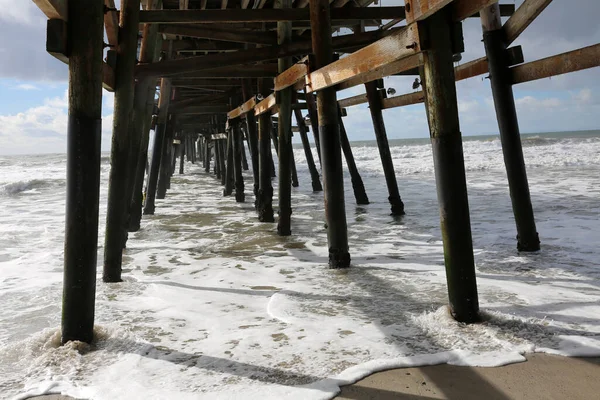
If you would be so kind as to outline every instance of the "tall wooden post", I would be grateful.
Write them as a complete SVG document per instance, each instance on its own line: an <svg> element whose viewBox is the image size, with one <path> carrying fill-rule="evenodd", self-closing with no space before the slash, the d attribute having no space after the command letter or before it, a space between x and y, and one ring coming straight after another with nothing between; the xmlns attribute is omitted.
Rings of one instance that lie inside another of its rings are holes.
<svg viewBox="0 0 600 400"><path fill-rule="evenodd" d="M161 162L158 181L156 199L165 199L167 190L169 174L171 162L170 161L170 156L173 143L174 132L176 123L176 116L172 114L168 116L164 139L163 140Z"/></svg>
<svg viewBox="0 0 600 400"><path fill-rule="evenodd" d="M240 143L241 161L243 170L245 171L249 170L249 166L248 164L247 157L245 149L244 140L243 141L244 134L243 129L240 128L240 136L242 139ZM241 125L241 120L240 123Z"/></svg>
<svg viewBox="0 0 600 400"><path fill-rule="evenodd" d="M259 176L258 143L256 119L254 113L251 112L246 114L246 126L248 142L251 158L253 177L253 191L255 198L255 207L257 207L258 192L259 186ZM251 89L250 79L243 79L242 82L243 97L244 101L250 100L254 95Z"/></svg>
<svg viewBox="0 0 600 400"><path fill-rule="evenodd" d="M317 97L317 105L321 151L326 220L328 228L329 264L330 268L346 268L350 266L350 256L348 248L348 238L346 217L339 129L336 93L336 89L332 87L318 91ZM331 32L330 9L328 0L310 0L310 12L313 53L315 57L314 68L319 69L331 63L333 58L331 40Z"/></svg>
<svg viewBox="0 0 600 400"><path fill-rule="evenodd" d="M214 139L213 142L214 159L215 165L215 173L218 179L221 179L221 166L220 159L221 155L219 149L220 145L219 144L219 139Z"/></svg>
<svg viewBox="0 0 600 400"><path fill-rule="evenodd" d="M234 139L231 124L227 130L226 155L225 187L223 193L224 196L228 196L232 194L233 190L234 178L234 156L233 141Z"/></svg>
<svg viewBox="0 0 600 400"><path fill-rule="evenodd" d="M62 344L74 340L90 343L93 338L95 299L100 175L101 124L103 52L103 3L95 0L68 1L68 12L70 20L67 26L69 49L69 106L67 146L67 180L63 295L61 333Z"/></svg>
<svg viewBox="0 0 600 400"><path fill-rule="evenodd" d="M259 173L259 186L257 210L259 221L264 222L274 222L274 216L272 206L273 189L271 182L271 174L273 170L271 146L270 142L272 129L271 124L272 122L270 113L264 113L259 116L258 127ZM265 96L268 90L266 78L260 81L260 92Z"/></svg>
<svg viewBox="0 0 600 400"><path fill-rule="evenodd" d="M183 136L181 139L180 151L180 155L179 174L184 174L184 163L185 147L185 143L187 136Z"/></svg>
<svg viewBox="0 0 600 400"><path fill-rule="evenodd" d="M155 211L155 201L162 154L162 150L167 124L168 108L171 92L171 85L169 79L162 77L159 102L159 111L157 127L155 131L151 162L148 177L147 193L143 211L143 215L153 215Z"/></svg>
<svg viewBox="0 0 600 400"><path fill-rule="evenodd" d="M277 231L280 236L287 236L291 234L291 216L292 212L291 205L292 151L291 138L292 86L276 93L279 108L278 115L278 145L279 149L278 154L279 160L278 167L279 171L278 176L278 191L279 213ZM292 25L290 21L277 23L278 44L282 45L291 42L292 32ZM278 70L280 74L292 66L292 62L291 57L283 57L278 59ZM292 4L292 0L275 0L275 8L291 8Z"/></svg>
<svg viewBox="0 0 600 400"><path fill-rule="evenodd" d="M210 173L210 163L211 159L210 144L208 140L206 138L205 143L204 152L205 172Z"/></svg>
<svg viewBox="0 0 600 400"><path fill-rule="evenodd" d="M507 63L506 48L500 15L499 3L495 3L480 12L485 46L492 90L507 174L514 215L517 229L517 250L522 251L540 251L540 242L536 227L524 159L517 116L512 87L512 77Z"/></svg>
<svg viewBox="0 0 600 400"><path fill-rule="evenodd" d="M391 215L405 215L404 204L401 199L395 174L393 162L390 150L382 111L382 104L381 95L376 81L365 83L366 92L378 147L389 195L388 199L391 206Z"/></svg>
<svg viewBox="0 0 600 400"><path fill-rule="evenodd" d="M306 88L304 90L308 110L308 114L310 121L316 148L320 164L322 165L321 158L321 152L319 136L319 130L318 115L317 111L315 98L312 93L307 93Z"/></svg>
<svg viewBox="0 0 600 400"><path fill-rule="evenodd" d="M338 105L338 110L339 126L341 145L348 169L351 177L351 181L356 202L359 205L366 205L370 203L365 189L363 181L358 171L352 152L351 147L343 121L341 110Z"/></svg>
<svg viewBox="0 0 600 400"><path fill-rule="evenodd" d="M242 161L242 143L243 143L241 127L241 121L237 118L229 121L232 126L233 138L232 145L233 143L234 165L234 181L236 202L245 202L244 185L242 170L243 168Z"/></svg>
<svg viewBox="0 0 600 400"><path fill-rule="evenodd" d="M221 184L225 186L226 180L226 152L225 148L226 144L226 140L221 139L216 142L220 155L219 162L220 162L221 176Z"/></svg>
<svg viewBox="0 0 600 400"><path fill-rule="evenodd" d="M139 79L135 86L134 103L134 114L132 127L134 138L139 138L139 146L136 158L134 146L132 159L135 164L131 167L135 174L131 184L128 230L132 232L139 230L142 213L143 199L143 189L147 160L151 118L154 107L156 88L156 77L145 77ZM143 63L157 62L160 54L162 39L158 34L158 24L145 24L142 33L142 42L139 59ZM156 7L157 0L147 5L151 9Z"/></svg>
<svg viewBox="0 0 600 400"><path fill-rule="evenodd" d="M461 133L460 131L452 54L451 9L447 8L429 17L419 25L419 32L423 38L422 42L429 45L424 54L423 80L426 98L426 109L430 129L438 196L450 308L451 313L457 321L469 323L479 320L479 310L468 201Z"/></svg>
<svg viewBox="0 0 600 400"><path fill-rule="evenodd" d="M119 42L117 50L117 62L115 72L115 88L113 130L111 153L111 167L109 175L109 181L105 238L103 280L107 282L121 282L121 273L122 253L127 233L127 225L128 210L131 194L128 177L132 174L133 142L132 116L134 97L134 67L136 62L137 42L139 19L140 0L123 0L121 8Z"/></svg>
<svg viewBox="0 0 600 400"><path fill-rule="evenodd" d="M307 134L307 129L306 124L303 117L300 109L294 109L294 112L299 132L302 142L311 178L313 190L315 192L324 190L322 188L318 171L316 168L310 145Z"/></svg>

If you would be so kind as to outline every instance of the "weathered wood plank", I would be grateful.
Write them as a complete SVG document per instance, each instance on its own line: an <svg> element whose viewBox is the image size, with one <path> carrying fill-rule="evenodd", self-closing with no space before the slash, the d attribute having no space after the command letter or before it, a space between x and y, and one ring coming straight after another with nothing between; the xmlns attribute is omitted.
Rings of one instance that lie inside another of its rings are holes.
<svg viewBox="0 0 600 400"><path fill-rule="evenodd" d="M580 49L564 53L527 63L511 68L513 79L513 83L516 84L582 70L600 66L600 43Z"/></svg>
<svg viewBox="0 0 600 400"><path fill-rule="evenodd" d="M295 21L310 21L309 8L284 8L262 9L241 9L180 10L155 10L141 11L140 23L192 23L196 24L217 23L262 22ZM359 20L404 18L405 14L404 7L368 7L346 8L331 8L332 20Z"/></svg>
<svg viewBox="0 0 600 400"><path fill-rule="evenodd" d="M241 116L249 112L254 109L254 108L257 104L256 99L257 98L253 97L247 101L240 106L232 110L227 113L228 119L233 119Z"/></svg>
<svg viewBox="0 0 600 400"><path fill-rule="evenodd" d="M255 106L255 115L258 116L267 112L276 106L276 98L274 94L271 94Z"/></svg>
<svg viewBox="0 0 600 400"><path fill-rule="evenodd" d="M382 99L382 108L387 109L409 105L416 104L424 102L424 94L421 90L417 92L401 95Z"/></svg>
<svg viewBox="0 0 600 400"><path fill-rule="evenodd" d="M348 80L374 71L398 60L411 56L420 51L419 39L416 25L414 24L398 30L391 35L384 38L318 70L312 72L306 77L307 89L311 92L330 87Z"/></svg>
<svg viewBox="0 0 600 400"><path fill-rule="evenodd" d="M42 12L50 19L61 19L67 21L68 19L67 0L32 0Z"/></svg>
<svg viewBox="0 0 600 400"><path fill-rule="evenodd" d="M338 85L338 90L341 90L363 84L368 82L415 68L423 64L423 59L422 54L416 54L393 62L382 67L346 81Z"/></svg>
<svg viewBox="0 0 600 400"><path fill-rule="evenodd" d="M171 25L161 25L158 32L169 34L199 38L243 43L262 44L277 44L277 39L275 35L270 33L254 32L228 29L222 28L203 26Z"/></svg>
<svg viewBox="0 0 600 400"><path fill-rule="evenodd" d="M294 85L298 82L304 81L305 76L309 73L307 62L308 64L307 58L297 63L293 65L293 66L277 76L275 79L275 84L274 91L279 91Z"/></svg>
<svg viewBox="0 0 600 400"><path fill-rule="evenodd" d="M229 111L229 107L226 105L204 105L202 106L197 106L187 107L177 110L172 111L173 114L205 114L226 113Z"/></svg>
<svg viewBox="0 0 600 400"><path fill-rule="evenodd" d="M361 94L347 98L342 99L338 100L338 103L340 107L348 107L356 105L365 103L368 101L366 93L365 94Z"/></svg>
<svg viewBox="0 0 600 400"><path fill-rule="evenodd" d="M507 46L511 44L535 19L550 3L553 0L525 0L523 3L508 20L504 23L505 37Z"/></svg>
<svg viewBox="0 0 600 400"><path fill-rule="evenodd" d="M425 19L432 15L453 1L454 0L405 0L406 15L406 19L408 24L416 21L420 21Z"/></svg>
<svg viewBox="0 0 600 400"><path fill-rule="evenodd" d="M114 11L107 11L104 15L104 22L108 43L115 46L118 44L118 38L119 26L118 13ZM115 4L114 0L104 0L104 6L113 9L115 8Z"/></svg>

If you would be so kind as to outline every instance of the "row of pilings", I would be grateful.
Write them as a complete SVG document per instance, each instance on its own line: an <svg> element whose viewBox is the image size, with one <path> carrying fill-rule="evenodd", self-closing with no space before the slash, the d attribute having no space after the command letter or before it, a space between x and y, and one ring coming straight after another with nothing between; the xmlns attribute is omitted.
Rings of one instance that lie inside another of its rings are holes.
<svg viewBox="0 0 600 400"><path fill-rule="evenodd" d="M293 107L295 92L291 90L278 93L278 119L275 125L269 113L229 120L216 114L213 132L184 132L178 129L177 114L169 112L169 105L175 93L168 78L161 78L158 108L154 104L156 86L153 77L142 77L135 81L133 71L136 60L140 0L123 0L121 6L119 42L115 75L115 107L104 256L104 282L121 281L121 265L128 232L139 230L141 214L150 215L156 211L155 199L165 198L176 164L176 156L180 157L179 170L183 173L183 158L203 162L206 171L210 172L211 162L224 187L224 195L235 194L236 201L246 201L243 173L244 135L250 151L256 209L259 221L274 222L272 180L274 173L271 144L274 140L278 156L278 235L291 235L291 186L297 184L291 142L291 118L294 113L309 166L313 189L324 193L330 268L350 267L342 166L342 153L346 158L357 203L369 203L353 159L350 144L342 122L335 86L319 90L315 98L304 93L315 138L323 180L321 185L302 117ZM93 334L99 195L103 7L101 1L68 1L69 21L67 34L70 41L69 127L68 137L67 194L62 341L77 340L91 342ZM429 42L421 72L433 152L451 313L460 322L478 321L478 301L465 174L453 65L451 9L446 8L419 22L419 31ZM531 206L510 82L505 58L506 44L497 29L499 14L497 4L482 11L485 44L517 227L519 250L538 250L539 246ZM393 167L382 115L378 82L366 83L366 90L387 185L392 214L401 215L405 212ZM330 7L327 0L309 0L314 68L319 69L332 63ZM161 38L152 24L144 27L140 62L158 61ZM249 83L243 82L242 98L231 97L232 107L255 95ZM280 22L278 28L280 44L290 40L288 22ZM268 96L269 84L263 79L258 82L256 95ZM150 128L155 130L151 161L146 168ZM279 73L289 67L289 60L281 58ZM145 170L147 174L146 190L142 192ZM288 8L292 2L285 0L280 3Z"/></svg>

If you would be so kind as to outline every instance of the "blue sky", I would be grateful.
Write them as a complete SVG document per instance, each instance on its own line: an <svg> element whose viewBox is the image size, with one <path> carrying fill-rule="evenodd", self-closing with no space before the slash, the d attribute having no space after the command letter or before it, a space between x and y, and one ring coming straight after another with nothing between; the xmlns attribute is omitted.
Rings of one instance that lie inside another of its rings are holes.
<svg viewBox="0 0 600 400"><path fill-rule="evenodd" d="M0 52L3 61L0 65L0 154L22 154L45 152L66 152L67 67L45 52L45 17L30 0L0 0L3 11L0 15ZM519 85L514 90L521 129L523 133L567 130L600 129L600 67ZM600 3L596 0L577 0L577 7L569 7L567 0L555 0L513 45L522 45L526 62L600 42L600 25L596 19L600 13ZM464 135L493 134L498 132L489 82L481 76L457 83L461 129ZM423 104L383 111L389 138L428 137L428 130ZM351 140L365 140L374 139L369 110L365 104L349 108L345 123ZM463 55L463 63L484 55L479 19L468 19L463 26L466 51ZM103 112L103 150L109 150L112 125L113 95L104 91ZM386 87L395 87L397 94L410 93L413 77L392 77L384 79ZM347 97L365 92L361 86L338 93L338 98ZM380 0L380 4L387 6L399 4L399 0ZM500 2L520 5L522 0Z"/></svg>

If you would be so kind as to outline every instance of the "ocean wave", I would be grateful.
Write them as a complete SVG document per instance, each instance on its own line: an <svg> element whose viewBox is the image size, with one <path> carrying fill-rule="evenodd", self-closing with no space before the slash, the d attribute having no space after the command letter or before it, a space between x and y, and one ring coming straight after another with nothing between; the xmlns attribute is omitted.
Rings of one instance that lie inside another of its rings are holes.
<svg viewBox="0 0 600 400"><path fill-rule="evenodd" d="M46 180L34 179L27 181L22 181L14 182L6 184L0 188L0 194L9 195L16 195L28 191L42 188L48 185L50 183Z"/></svg>

